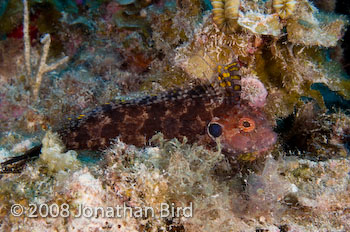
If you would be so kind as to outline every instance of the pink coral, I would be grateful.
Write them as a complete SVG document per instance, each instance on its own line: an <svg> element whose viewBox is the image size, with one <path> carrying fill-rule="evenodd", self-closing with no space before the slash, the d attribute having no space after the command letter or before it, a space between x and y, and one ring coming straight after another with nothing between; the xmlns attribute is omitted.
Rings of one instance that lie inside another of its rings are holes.
<svg viewBox="0 0 350 232"><path fill-rule="evenodd" d="M253 76L249 76L247 77L242 79L241 81L242 89L241 98L248 101L251 106L254 107L263 107L265 104L268 93L265 87L262 82L257 79L257 78Z"/></svg>

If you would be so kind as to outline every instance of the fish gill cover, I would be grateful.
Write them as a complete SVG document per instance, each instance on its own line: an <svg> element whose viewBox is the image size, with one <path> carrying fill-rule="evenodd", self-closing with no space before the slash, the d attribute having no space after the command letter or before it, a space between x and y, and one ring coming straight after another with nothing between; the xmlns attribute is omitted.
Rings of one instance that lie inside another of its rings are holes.
<svg viewBox="0 0 350 232"><path fill-rule="evenodd" d="M0 4L0 159L1 163L0 196L0 231L92 231L350 231L349 152L350 134L349 103L350 99L348 21L350 6L346 1L309 0L231 0L225 1L177 0L2 0ZM145 214L148 206L154 214ZM83 206L86 214L80 215Z"/></svg>

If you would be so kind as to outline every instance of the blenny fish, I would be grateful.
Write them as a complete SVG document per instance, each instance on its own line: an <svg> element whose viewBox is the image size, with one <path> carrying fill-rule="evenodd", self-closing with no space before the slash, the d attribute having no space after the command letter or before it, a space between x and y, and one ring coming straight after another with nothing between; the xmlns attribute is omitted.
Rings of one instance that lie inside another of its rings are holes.
<svg viewBox="0 0 350 232"><path fill-rule="evenodd" d="M250 107L247 103L240 99L241 86L240 85L239 64L235 62L225 66L218 65L218 74L215 82L207 84L202 83L188 89L179 89L155 96L151 96L129 101L121 101L105 104L85 114L81 114L77 118L69 120L68 124L57 130L67 149L82 150L101 150L107 148L115 138L119 137L121 141L140 147L146 146L150 138L158 132L162 132L166 139L177 138L181 141L185 136L189 143L198 143L210 148L215 146L219 140L225 154L232 156L243 153L265 150L275 143L276 135L266 117L259 109ZM40 145L20 156L9 160L1 164L2 172L6 172L6 166L25 159L39 155L41 147Z"/></svg>

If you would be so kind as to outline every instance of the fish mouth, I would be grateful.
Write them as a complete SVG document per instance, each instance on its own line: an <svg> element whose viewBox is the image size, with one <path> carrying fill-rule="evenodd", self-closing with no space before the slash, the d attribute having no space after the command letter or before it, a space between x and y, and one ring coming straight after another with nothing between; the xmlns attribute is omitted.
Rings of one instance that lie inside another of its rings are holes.
<svg viewBox="0 0 350 232"><path fill-rule="evenodd" d="M267 128L263 130L258 134L253 135L255 136L248 136L243 134L239 134L231 137L231 138L226 141L222 141L223 146L224 150L234 155L245 153L256 152L260 153L268 150L276 143L277 139L277 134L270 129Z"/></svg>
<svg viewBox="0 0 350 232"><path fill-rule="evenodd" d="M267 150L276 143L277 139L277 134L274 132L270 130L269 129L269 133L266 133L265 136L262 137L260 141L259 139L259 145L257 150L260 151L265 151Z"/></svg>

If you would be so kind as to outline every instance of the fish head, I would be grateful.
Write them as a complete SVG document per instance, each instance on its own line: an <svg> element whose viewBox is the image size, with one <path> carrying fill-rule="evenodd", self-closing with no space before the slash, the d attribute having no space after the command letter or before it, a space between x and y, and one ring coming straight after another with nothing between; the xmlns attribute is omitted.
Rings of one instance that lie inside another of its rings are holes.
<svg viewBox="0 0 350 232"><path fill-rule="evenodd" d="M264 113L257 108L253 108L247 105L237 105L216 116L208 123L207 130L208 135L217 142L219 140L223 150L233 155L252 152L262 152L267 150L276 143L277 137L276 133L274 132L271 124Z"/></svg>

